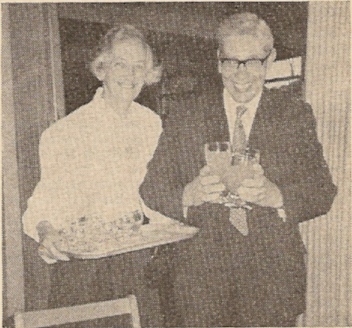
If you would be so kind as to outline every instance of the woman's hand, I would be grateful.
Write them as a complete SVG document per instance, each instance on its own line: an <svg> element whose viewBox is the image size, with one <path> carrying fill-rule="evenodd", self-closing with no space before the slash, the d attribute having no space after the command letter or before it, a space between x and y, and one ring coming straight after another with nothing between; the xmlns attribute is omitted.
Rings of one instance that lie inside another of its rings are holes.
<svg viewBox="0 0 352 328"><path fill-rule="evenodd" d="M70 261L69 257L60 251L60 247L63 243L63 239L58 232L58 231L53 228L51 224L47 221L41 221L37 226L37 228L40 240L40 245L38 249L38 253L46 262L50 264L55 263L59 260L64 261Z"/></svg>

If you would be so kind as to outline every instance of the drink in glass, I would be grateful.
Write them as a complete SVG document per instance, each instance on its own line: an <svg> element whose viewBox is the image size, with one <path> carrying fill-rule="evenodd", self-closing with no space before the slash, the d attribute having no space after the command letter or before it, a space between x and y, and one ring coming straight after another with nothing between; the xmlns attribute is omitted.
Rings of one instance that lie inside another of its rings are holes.
<svg viewBox="0 0 352 328"><path fill-rule="evenodd" d="M210 167L212 175L217 175L221 177L227 170L231 166L232 156L231 146L229 142L211 142L205 144L205 158L208 166Z"/></svg>
<svg viewBox="0 0 352 328"><path fill-rule="evenodd" d="M240 153L234 153L232 159L231 167L222 175L221 180L224 184L228 192L227 197L228 202L231 203L231 201L235 207L237 205L242 206L246 203L240 200L237 192L242 183L244 179L253 179L254 177L255 171L253 167L255 164L259 164L260 154L258 150L254 150L247 148L244 152Z"/></svg>

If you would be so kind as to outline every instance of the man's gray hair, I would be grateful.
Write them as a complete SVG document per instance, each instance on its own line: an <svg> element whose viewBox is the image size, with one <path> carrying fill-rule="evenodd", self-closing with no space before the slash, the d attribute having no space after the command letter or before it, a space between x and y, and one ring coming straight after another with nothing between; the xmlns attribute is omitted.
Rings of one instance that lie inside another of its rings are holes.
<svg viewBox="0 0 352 328"><path fill-rule="evenodd" d="M147 84L151 84L155 83L159 81L161 77L161 67L156 64L152 49L146 41L141 31L131 25L124 25L121 27L114 27L109 30L101 40L98 46L95 51L94 59L90 62L90 68L93 74L98 77L100 71L107 69L107 62L109 58L114 45L120 42L128 40L135 40L141 43L141 45L145 48L146 52L146 57L148 74L147 74L145 82Z"/></svg>
<svg viewBox="0 0 352 328"><path fill-rule="evenodd" d="M256 14L248 12L238 13L230 16L226 18L221 22L217 31L216 37L219 45L220 51L223 46L223 44L226 38L233 35L249 35L253 36L257 38L263 42L263 47L264 51L268 52L273 49L274 41L272 33L270 28L264 20L259 18Z"/></svg>

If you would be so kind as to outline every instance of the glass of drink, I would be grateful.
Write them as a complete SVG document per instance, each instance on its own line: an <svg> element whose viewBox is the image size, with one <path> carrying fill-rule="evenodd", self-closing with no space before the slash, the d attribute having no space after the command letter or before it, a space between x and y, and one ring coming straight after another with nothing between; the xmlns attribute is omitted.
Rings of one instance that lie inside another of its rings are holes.
<svg viewBox="0 0 352 328"><path fill-rule="evenodd" d="M204 147L205 157L207 164L210 168L210 175L217 175L221 178L227 171L231 167L232 159L232 155L231 144L228 142L210 142L206 143ZM214 203L224 203L227 192L224 192L219 195L219 197Z"/></svg>
<svg viewBox="0 0 352 328"><path fill-rule="evenodd" d="M117 224L119 229L122 230L125 236L129 236L134 234L138 232L143 222L143 213L139 210L137 210L122 216L118 219Z"/></svg>
<svg viewBox="0 0 352 328"><path fill-rule="evenodd" d="M232 155L231 146L229 142L211 142L205 144L204 148L206 161L211 170L211 174L220 176L221 177L231 165L232 159Z"/></svg>
<svg viewBox="0 0 352 328"><path fill-rule="evenodd" d="M255 164L259 164L260 158L260 154L259 150L247 148L244 152L236 152L233 154L231 166L221 178L222 183L226 186L227 193L226 200L226 205L232 207L247 207L246 202L242 201L238 195L237 190L241 185L244 179L254 179L255 171L253 167Z"/></svg>

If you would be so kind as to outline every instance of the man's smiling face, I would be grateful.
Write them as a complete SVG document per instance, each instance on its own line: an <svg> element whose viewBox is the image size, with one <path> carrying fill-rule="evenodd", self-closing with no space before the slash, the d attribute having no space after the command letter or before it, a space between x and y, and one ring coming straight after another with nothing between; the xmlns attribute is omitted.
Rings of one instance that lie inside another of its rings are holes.
<svg viewBox="0 0 352 328"><path fill-rule="evenodd" d="M228 66L224 63L219 63L219 71L222 75L223 84L236 102L242 103L246 103L250 101L261 92L264 84L267 68L274 60L276 54L274 49L265 62L254 69L241 64L238 68L230 65ZM227 37L224 41L221 48L219 56L221 58L235 59L241 61L245 61L249 59L262 59L268 56L269 52L264 50L263 41L251 35L233 35Z"/></svg>

